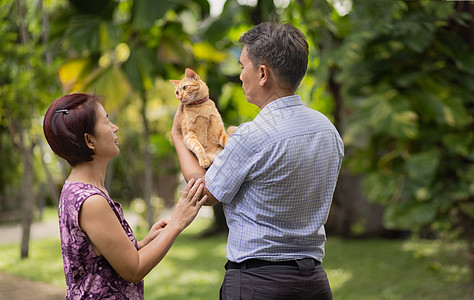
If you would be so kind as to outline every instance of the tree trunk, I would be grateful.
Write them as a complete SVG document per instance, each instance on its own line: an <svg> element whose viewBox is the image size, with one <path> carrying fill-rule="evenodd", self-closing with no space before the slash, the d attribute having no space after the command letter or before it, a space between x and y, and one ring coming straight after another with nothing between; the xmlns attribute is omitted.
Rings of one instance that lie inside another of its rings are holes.
<svg viewBox="0 0 474 300"><path fill-rule="evenodd" d="M471 281L474 282L474 220L468 216L465 216L465 220L464 224L465 228L465 232L468 245L468 263L470 268L471 274ZM474 199L471 200L474 201Z"/></svg>
<svg viewBox="0 0 474 300"><path fill-rule="evenodd" d="M41 157L41 162L43 169L45 173L47 191L51 199L56 206L58 205L59 197L59 195L56 189L53 178L49 169L49 167L44 160L44 154L45 156L44 147L45 147L43 138L39 141L40 145L39 145Z"/></svg>
<svg viewBox="0 0 474 300"><path fill-rule="evenodd" d="M228 232L228 228L223 210L223 205L219 201L219 203L213 206L214 220L213 224L205 231L199 236L201 237L207 237L216 235Z"/></svg>
<svg viewBox="0 0 474 300"><path fill-rule="evenodd" d="M23 174L21 182L21 229L22 233L21 246L21 258L27 258L29 254L29 250L30 230L33 218L34 198L34 164L33 166L34 158L34 144L32 141L30 146L26 145L25 131L13 120L12 120L9 128L13 145L20 151L23 165Z"/></svg>
<svg viewBox="0 0 474 300"><path fill-rule="evenodd" d="M213 209L215 221L215 233L223 233L228 231L228 229L225 216L224 214L223 207L222 203L219 202L219 203L213 206Z"/></svg>
<svg viewBox="0 0 474 300"><path fill-rule="evenodd" d="M333 97L335 105L334 116L334 125L338 130L341 137L344 133L343 112L343 101L341 93L341 84L337 82L335 78L337 71L335 68L330 68L330 75L328 81L328 88Z"/></svg>
<svg viewBox="0 0 474 300"><path fill-rule="evenodd" d="M179 183L179 178L176 173L176 161L171 158L160 161L159 169L155 175L154 187L155 191L164 201L164 205L166 208L170 208L174 206L176 202L175 200L176 193L176 189Z"/></svg>
<svg viewBox="0 0 474 300"><path fill-rule="evenodd" d="M472 53L474 53L474 4L471 2L466 2L460 1L455 3L455 7L457 11L470 15L470 19L467 26L463 26L459 25L454 22L450 23L450 30L459 34L465 41L469 48ZM463 223L464 231L466 236L468 253L468 264L470 268L471 276L471 281L474 282L474 219L468 215L464 215L462 219ZM470 198L467 202L474 202L474 198Z"/></svg>
<svg viewBox="0 0 474 300"><path fill-rule="evenodd" d="M39 2L39 6L41 13L41 26L42 38L42 42L45 47L45 51L44 52L46 64L51 64L53 60L52 53L49 46L48 47L49 38L50 34L49 19L48 13L46 9L44 9L44 1L40 0Z"/></svg>
<svg viewBox="0 0 474 300"><path fill-rule="evenodd" d="M22 220L21 225L22 229L21 252L21 258L27 258L29 253L30 230L33 217L34 197L33 193L34 177L34 165L33 167L34 156L33 152L34 148L34 144L32 141L30 146L26 146L26 130L23 129L22 126L12 119L10 126L10 130L12 141L15 146L21 153L23 162L23 174L21 186L22 186ZM26 15L24 1L20 0L17 0L18 20L20 44L25 45L28 41L28 33L24 17Z"/></svg>
<svg viewBox="0 0 474 300"><path fill-rule="evenodd" d="M28 39L28 35L27 28L25 24L24 17L26 13L25 12L24 1L20 0L17 0L16 3L17 3L18 17L18 24L19 30L20 44L24 45L25 44L27 43Z"/></svg>
<svg viewBox="0 0 474 300"><path fill-rule="evenodd" d="M389 233L383 228L383 208L379 205L368 201L362 189L361 184L363 177L359 175L354 175L341 171L336 188L333 201L327 223L325 226L329 234L339 235L345 237L379 237L384 236Z"/></svg>
<svg viewBox="0 0 474 300"><path fill-rule="evenodd" d="M27 147L24 145L24 141L21 141L21 149L23 160L22 194L22 219L21 226L22 230L21 251L21 259L28 258L29 252L30 230L33 219L34 197L34 170L33 163L34 157L33 150L34 146Z"/></svg>

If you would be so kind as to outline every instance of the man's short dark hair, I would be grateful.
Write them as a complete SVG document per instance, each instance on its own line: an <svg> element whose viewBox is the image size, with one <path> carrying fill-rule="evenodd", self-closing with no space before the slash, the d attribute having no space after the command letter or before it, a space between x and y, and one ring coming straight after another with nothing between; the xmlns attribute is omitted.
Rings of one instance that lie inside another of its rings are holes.
<svg viewBox="0 0 474 300"><path fill-rule="evenodd" d="M254 27L240 37L239 42L244 43L247 47L248 57L256 67L263 64L271 68L276 75L283 87L296 90L304 76L306 72L308 63L308 44L304 35L299 29L288 23L283 23L265 22Z"/></svg>

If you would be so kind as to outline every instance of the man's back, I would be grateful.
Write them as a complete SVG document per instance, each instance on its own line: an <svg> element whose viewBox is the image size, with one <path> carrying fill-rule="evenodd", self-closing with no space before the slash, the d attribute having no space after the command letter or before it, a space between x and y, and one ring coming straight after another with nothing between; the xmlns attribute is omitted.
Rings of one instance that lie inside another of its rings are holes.
<svg viewBox="0 0 474 300"><path fill-rule="evenodd" d="M240 262L251 257L273 261L311 257L321 261L324 255L325 234L323 225L326 221L343 153L342 141L334 127L327 118L320 113L303 106L299 95L280 99L268 104L253 121L240 126L231 139L222 156L218 157L217 168L223 160L226 164L222 175L229 181L229 187L238 186L238 190L231 190L219 200L229 205L224 205L230 231L227 250L229 260ZM213 193L212 181L208 188ZM209 176L213 175L211 166Z"/></svg>

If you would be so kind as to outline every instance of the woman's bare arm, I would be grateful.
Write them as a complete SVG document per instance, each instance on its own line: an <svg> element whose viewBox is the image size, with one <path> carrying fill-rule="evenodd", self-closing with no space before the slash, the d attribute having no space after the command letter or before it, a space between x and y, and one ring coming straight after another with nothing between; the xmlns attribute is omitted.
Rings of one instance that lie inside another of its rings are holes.
<svg viewBox="0 0 474 300"><path fill-rule="evenodd" d="M139 282L160 262L169 250L179 234L192 222L205 201L207 197L205 196L200 199L204 187L201 181L190 180L177 204L170 220L162 229L157 236L138 251L127 236L115 214L105 198L99 195L95 195L87 199L83 204L80 211L80 217L79 221L82 229L88 236L95 249L97 254L104 256L118 274L124 279L131 282Z"/></svg>

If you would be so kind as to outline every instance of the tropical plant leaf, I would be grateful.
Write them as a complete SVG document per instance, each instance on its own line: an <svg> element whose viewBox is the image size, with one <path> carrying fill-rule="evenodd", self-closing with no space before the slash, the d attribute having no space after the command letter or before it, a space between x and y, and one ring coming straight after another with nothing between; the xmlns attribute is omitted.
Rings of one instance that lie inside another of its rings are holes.
<svg viewBox="0 0 474 300"><path fill-rule="evenodd" d="M456 58L456 66L461 70L471 74L474 74L474 54L470 51L458 51Z"/></svg>
<svg viewBox="0 0 474 300"><path fill-rule="evenodd" d="M443 143L448 150L454 154L463 156L468 157L474 160L474 133L472 132L467 133L463 132L464 133L454 133L443 136L442 139Z"/></svg>
<svg viewBox="0 0 474 300"><path fill-rule="evenodd" d="M466 215L473 219L474 219L474 202L462 202L464 203L460 203L459 206L460 210Z"/></svg>
<svg viewBox="0 0 474 300"><path fill-rule="evenodd" d="M112 23L108 22L101 21L99 24L99 48L102 53L115 48L115 47L119 42L119 38L117 33L117 29Z"/></svg>
<svg viewBox="0 0 474 300"><path fill-rule="evenodd" d="M382 94L369 98L366 103L368 109L367 113L369 123L375 131L395 137L412 139L416 137L418 133L417 117L416 113L409 109L409 100L400 95L394 90L387 90Z"/></svg>
<svg viewBox="0 0 474 300"><path fill-rule="evenodd" d="M193 44L193 52L196 59L199 60L211 61L217 63L221 62L225 59L226 55L223 53L219 51L209 43L207 42L199 42L201 43L197 43Z"/></svg>
<svg viewBox="0 0 474 300"><path fill-rule="evenodd" d="M93 68L93 61L89 58L78 58L76 59L72 59L63 64L59 69L58 74L59 79L61 83L62 88L64 92L78 91L82 89L85 81Z"/></svg>
<svg viewBox="0 0 474 300"><path fill-rule="evenodd" d="M430 45L433 39L435 31L435 27L432 23L421 20L422 15L414 13L416 14L411 15L408 20L406 18L400 21L395 25L394 30L394 36L403 41L404 44L412 50L417 53L421 53Z"/></svg>
<svg viewBox="0 0 474 300"><path fill-rule="evenodd" d="M159 63L153 50L143 47L137 47L132 50L130 56L127 61L123 65L124 70L129 80L129 81L136 90L144 92L150 88L153 82L153 77L155 73L159 68Z"/></svg>
<svg viewBox="0 0 474 300"><path fill-rule="evenodd" d="M419 228L431 222L436 218L437 214L437 208L430 203L429 202L425 203L413 202L409 202L405 203L395 204L388 207L385 213L385 217L384 222L388 229L389 228L406 229Z"/></svg>
<svg viewBox="0 0 474 300"><path fill-rule="evenodd" d="M160 1L152 0L135 0L133 9L132 22L133 26L138 29L142 30L146 29L150 27L158 20L164 17L167 11L173 8L176 2L172 0L158 0Z"/></svg>
<svg viewBox="0 0 474 300"><path fill-rule="evenodd" d="M437 169L439 165L441 156L438 150L434 149L427 152L418 153L413 155L406 161L405 165L405 169L407 173L408 178L416 182L422 183L424 185L429 185L433 180L435 178Z"/></svg>
<svg viewBox="0 0 474 300"><path fill-rule="evenodd" d="M193 55L192 51L191 46L176 38L175 36L169 34L162 37L159 44L158 49L158 56L161 62L166 63L179 65L184 66L191 66L193 62Z"/></svg>
<svg viewBox="0 0 474 300"><path fill-rule="evenodd" d="M66 36L70 43L71 47L79 51L87 50L93 53L100 53L114 48L118 44L119 40L117 29L111 22L102 20L99 16L83 15L79 15L73 17L70 21L66 31Z"/></svg>
<svg viewBox="0 0 474 300"><path fill-rule="evenodd" d="M88 79L88 80L84 87L89 92L104 96L108 111L109 110L114 111L118 110L121 104L124 103L131 94L133 90L131 85L129 82L127 77L119 66L112 65L111 66L101 69L96 70Z"/></svg>
<svg viewBox="0 0 474 300"><path fill-rule="evenodd" d="M398 188L398 178L394 176L389 175L385 175L378 172L374 172L365 176L363 183L363 187L367 195L370 200L378 203L385 204L390 203L391 198L392 199Z"/></svg>
<svg viewBox="0 0 474 300"><path fill-rule="evenodd" d="M212 44L214 44L221 40L225 38L230 29L236 24L235 20L238 15L242 12L242 6L238 4L237 0L227 0L224 5L222 13L214 20L210 24L206 29L203 34L203 39L207 41Z"/></svg>

